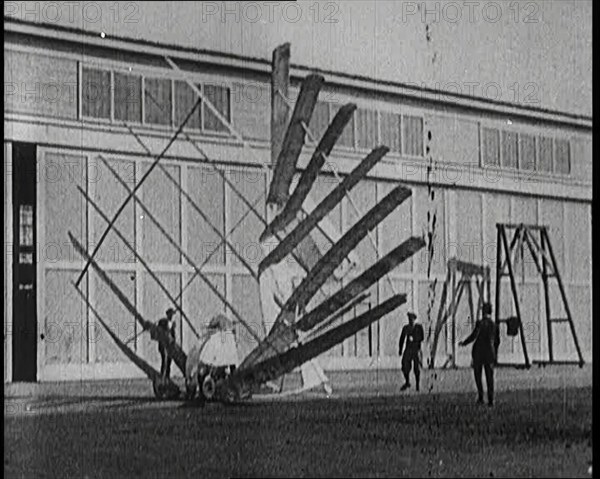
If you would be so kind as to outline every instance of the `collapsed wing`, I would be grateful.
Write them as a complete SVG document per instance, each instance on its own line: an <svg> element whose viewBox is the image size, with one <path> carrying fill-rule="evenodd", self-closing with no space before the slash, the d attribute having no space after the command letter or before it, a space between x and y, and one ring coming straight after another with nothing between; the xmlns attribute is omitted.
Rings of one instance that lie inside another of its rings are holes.
<svg viewBox="0 0 600 479"><path fill-rule="evenodd" d="M329 155L333 147L351 118L356 108L355 104L350 103L343 106L337 113L315 150L306 168L303 172L298 183L288 201L286 202L282 212L270 223L267 226L259 238L261 242L265 241L268 237L280 231L290 224L297 216L301 209L303 204L316 180L319 172L324 164L326 156Z"/></svg>
<svg viewBox="0 0 600 479"><path fill-rule="evenodd" d="M297 105L285 135L286 141L295 138L293 151L287 153L285 140L278 156L269 198L272 209L280 211L260 235L261 242L275 235L284 236L259 265L258 272L262 302L271 306L264 308L264 314L268 309L269 323L266 337L243 361L232 380L243 389L247 389L287 373L322 353L380 318L406 301L406 295L397 295L373 309L338 326L333 326L351 307L365 298L365 291L394 268L425 246L424 238L412 237L394 249L339 290L306 314L305 310L318 291L328 283L362 240L413 193L409 188L399 185L364 215L316 261L307 260L308 269L302 278L287 261L290 256L306 250L314 231L343 199L390 150L385 146L374 148L309 214L303 214L303 205L321 169L356 108L355 104L347 104L340 109L316 147L292 194L288 192L304 136L298 127L299 109L312 110L314 97L306 93ZM301 91L308 92L315 79L308 77ZM302 128L307 129L310 118L304 115ZM299 277L301 282L293 285L292 277ZM269 292L273 297L264 301Z"/></svg>
<svg viewBox="0 0 600 479"><path fill-rule="evenodd" d="M305 139L305 131L302 124L308 124L316 104L319 92L324 82L324 78L319 75L309 75L302 84L298 99L285 135L280 152L278 156L268 196L266 202L282 205L289 199L289 189L300 153Z"/></svg>
<svg viewBox="0 0 600 479"><path fill-rule="evenodd" d="M277 353L283 353L292 342L297 339L296 329L292 326L295 321L296 310L302 311L344 258L359 244L361 240L400 204L412 194L410 189L400 186L395 189L373 208L340 239L317 263L308 273L283 306L275 321L272 329L267 337L269 345L261 343L250 353L242 363L241 367L247 366L263 360ZM380 260L376 265L371 268L363 283L371 285L381 277L376 274L387 263ZM420 249L424 243L414 241L406 250ZM395 252L401 259L405 248ZM355 287L358 292L351 297L367 289Z"/></svg>
<svg viewBox="0 0 600 479"><path fill-rule="evenodd" d="M249 367L237 369L231 378L232 383L243 391L251 388L255 385L269 381L292 371L298 366L312 359L381 318L406 302L406 295L400 294L394 296L371 310L364 313L356 318L328 331L307 343L289 348L285 353L268 358Z"/></svg>
<svg viewBox="0 0 600 479"><path fill-rule="evenodd" d="M390 149L383 146L373 150L354 170L317 205L315 209L294 228L279 244L276 248L263 259L259 265L259 275L272 264L278 263L291 253L294 249L317 225L328 214L341 202L345 194L353 188L377 163Z"/></svg>

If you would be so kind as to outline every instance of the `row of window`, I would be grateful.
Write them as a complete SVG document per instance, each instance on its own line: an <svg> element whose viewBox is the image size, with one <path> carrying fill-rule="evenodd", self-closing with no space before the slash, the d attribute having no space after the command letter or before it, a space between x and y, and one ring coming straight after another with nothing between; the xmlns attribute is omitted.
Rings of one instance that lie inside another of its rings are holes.
<svg viewBox="0 0 600 479"><path fill-rule="evenodd" d="M415 116L380 111L358 107L335 145L355 149L371 149L380 144L388 146L390 150L408 156L423 157L423 118ZM342 104L338 104L318 101L309 125L310 130L318 141L322 136Z"/></svg>
<svg viewBox="0 0 600 479"><path fill-rule="evenodd" d="M571 161L570 144L569 140L520 133L492 128L482 128L482 159L483 165L500 166L504 168L509 168L567 175L571 173Z"/></svg>
<svg viewBox="0 0 600 479"><path fill-rule="evenodd" d="M82 72L82 115L86 117L176 127L183 121L197 100L197 95L185 81L160 78L155 78L113 71L83 67ZM482 164L487 165L548 173L571 174L570 144L567 140L484 127L482 131ZM380 144L386 145L394 152L413 157L424 157L423 117L363 108L357 108L335 146L368 150ZM231 122L231 90L226 86L204 82L196 85L226 120ZM320 139L342 104L318 101L308 126L316 140ZM189 130L227 133L228 129L206 105L202 104L194 113L186 125Z"/></svg>
<svg viewBox="0 0 600 479"><path fill-rule="evenodd" d="M82 71L82 116L95 118L157 125L178 126L185 118L198 97L190 86L184 81L161 78L154 78L120 72L84 67ZM381 143L389 146L391 150L405 155L423 157L423 121L422 117L383 112L359 108L346 127L336 146L357 149L370 149ZM225 86L208 83L202 83L197 85L204 95L227 120L231 122L231 89ZM202 105L187 122L187 129L214 132L228 132L227 128L206 105ZM309 126L318 141L322 136L341 104L318 101Z"/></svg>
<svg viewBox="0 0 600 479"><path fill-rule="evenodd" d="M82 71L82 116L102 119L159 125L179 126L186 117L197 100L195 92L185 81L160 78L143 77L138 75L84 67ZM206 105L202 104L195 111L186 124L187 129L215 132L225 132L229 130ZM221 85L202 83L197 85L204 95L227 121L231 120L230 89Z"/></svg>

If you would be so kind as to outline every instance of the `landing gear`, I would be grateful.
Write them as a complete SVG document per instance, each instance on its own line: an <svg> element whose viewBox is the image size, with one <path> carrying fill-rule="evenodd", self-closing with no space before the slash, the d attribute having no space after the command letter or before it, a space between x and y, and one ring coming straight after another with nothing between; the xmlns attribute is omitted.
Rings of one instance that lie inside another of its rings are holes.
<svg viewBox="0 0 600 479"><path fill-rule="evenodd" d="M205 400L210 400L214 397L216 389L216 385L215 381L209 373L208 375L203 378L201 389L201 394Z"/></svg>
<svg viewBox="0 0 600 479"><path fill-rule="evenodd" d="M198 373L186 379L186 391L185 396L186 400L191 401L198 400L202 402L216 400L220 400L227 403L232 403L240 400L240 394L237 387L231 384L228 379L235 367L233 366L220 366L216 367L203 365L199 368Z"/></svg>

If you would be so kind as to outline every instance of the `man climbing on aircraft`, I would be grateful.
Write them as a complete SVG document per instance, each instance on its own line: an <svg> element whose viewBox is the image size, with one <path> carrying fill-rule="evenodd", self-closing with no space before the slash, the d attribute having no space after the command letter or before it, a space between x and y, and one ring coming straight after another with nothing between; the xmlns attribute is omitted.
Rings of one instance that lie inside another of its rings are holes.
<svg viewBox="0 0 600 479"><path fill-rule="evenodd" d="M412 312L407 312L408 324L405 325L402 330L399 343L399 353L402 357L402 372L405 379L405 383L400 390L407 390L410 386L409 374L411 370L411 365L414 369L414 373L416 385L416 391L419 391L420 369L421 358L420 357L420 351L421 343L424 338L424 331L422 325L416 322L417 316ZM406 339L406 347L403 355L403 347Z"/></svg>
<svg viewBox="0 0 600 479"><path fill-rule="evenodd" d="M174 318L175 310L172 308L168 308L166 311L166 317L159 319L158 323L158 327L162 329L174 339L176 338L175 329L175 322ZM164 347L159 343L158 349L161 356L161 374L163 378L170 378L170 370L172 359L168 354Z"/></svg>

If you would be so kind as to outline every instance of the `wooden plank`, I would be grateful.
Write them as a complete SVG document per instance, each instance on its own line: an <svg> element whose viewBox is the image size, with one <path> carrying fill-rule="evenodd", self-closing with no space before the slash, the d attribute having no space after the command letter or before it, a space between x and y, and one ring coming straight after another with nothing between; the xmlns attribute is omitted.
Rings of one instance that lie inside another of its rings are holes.
<svg viewBox="0 0 600 479"><path fill-rule="evenodd" d="M306 135L302 123L308 124L312 115L320 91L325 79L320 75L313 74L306 77L302 84L300 92L278 156L274 168L273 177L267 199L267 203L283 206L289 198L289 190L296 166Z"/></svg>
<svg viewBox="0 0 600 479"><path fill-rule="evenodd" d="M296 327L303 331L308 331L314 327L321 321L343 306L353 298L363 292L384 276L397 266L413 255L425 246L425 239L418 237L411 237L393 250L381 259L339 291L306 314L296 323Z"/></svg>
<svg viewBox="0 0 600 479"><path fill-rule="evenodd" d="M411 195L411 190L403 186L398 186L373 208L340 239L319 261L308 273L286 302L275 320L274 324L267 338L271 350L267 350L266 345L260 344L246 357L240 366L247 367L279 352L284 352L290 344L297 340L297 334L293 325L296 318L296 311L302 311L316 292L355 246L403 201ZM376 274L374 269L372 275Z"/></svg>
<svg viewBox="0 0 600 479"><path fill-rule="evenodd" d="M308 334L307 338L302 339L314 339L318 335L319 335L335 322L338 319L351 310L370 296L370 292L366 292L361 294L348 303L347 305L338 310L333 314L329 316L324 320L314 329Z"/></svg>
<svg viewBox="0 0 600 479"><path fill-rule="evenodd" d="M288 121L289 113L289 107L285 100L289 95L290 44L286 43L279 46L273 51L272 62L271 89L271 161L272 165L276 165L278 157L280 153Z"/></svg>
<svg viewBox="0 0 600 479"><path fill-rule="evenodd" d="M276 356L288 350L291 345L298 341L298 336L294 328L291 324L282 323L274 325L267 337L268 343L262 342L257 345L244 359L238 368L241 370L246 369L267 358Z"/></svg>
<svg viewBox="0 0 600 479"><path fill-rule="evenodd" d="M286 227L295 219L311 189L327 157L330 153L356 109L356 105L351 103L343 106L337 113L332 122L321 139L291 196L285 205L284 209L267 227L260 237L260 242L264 241L270 236Z"/></svg>
<svg viewBox="0 0 600 479"><path fill-rule="evenodd" d="M155 324L143 318L143 317L125 295L99 266L93 258L88 254L84 248L75 238L69 230L68 236L75 249L92 267L103 281L140 324L143 329L148 329L150 332L164 348L185 376L185 366L187 358L186 354L171 336L161 328Z"/></svg>
<svg viewBox="0 0 600 479"><path fill-rule="evenodd" d="M281 318L285 312L293 313L296 308L303 309L318 290L331 275L341 262L358 244L372 230L398 206L404 201L411 196L412 192L409 188L400 185L393 190L380 202L370 210L354 225L344 235L319 261L315 267L310 270L306 276L287 301L281 314Z"/></svg>
<svg viewBox="0 0 600 479"><path fill-rule="evenodd" d="M304 344L293 348L282 354L267 359L247 369L237 369L231 378L232 382L242 385L242 389L252 388L290 372L294 369L330 349L337 344L371 324L400 306L406 302L406 294L400 294L394 296L371 310L366 312L354 319L343 324Z"/></svg>
<svg viewBox="0 0 600 479"><path fill-rule="evenodd" d="M283 239L271 253L268 254L259 265L258 276L267 268L271 265L277 263L290 254L302 239L331 211L337 206L347 192L351 190L375 165L384 155L388 153L389 148L382 146L371 151L351 173L343 179L341 183L332 190L320 204L305 218Z"/></svg>

